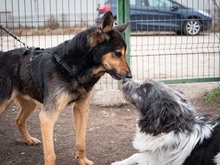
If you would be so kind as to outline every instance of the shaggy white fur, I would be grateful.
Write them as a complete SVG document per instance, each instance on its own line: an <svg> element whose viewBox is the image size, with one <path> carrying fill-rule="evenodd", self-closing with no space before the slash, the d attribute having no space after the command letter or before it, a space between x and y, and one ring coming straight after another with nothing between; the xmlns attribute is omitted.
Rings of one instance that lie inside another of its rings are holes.
<svg viewBox="0 0 220 165"><path fill-rule="evenodd" d="M212 127L208 124L201 127L200 125L194 125L193 132L189 134L188 132L184 132L174 133L174 131L167 133L162 133L156 136L149 135L145 133L140 132L140 130L137 126L136 135L133 142L134 148L138 150L140 153L133 154L132 156L122 161L115 162L110 165L131 165L135 164L142 165L178 165L182 164L189 155L195 146L198 142L202 143L205 138L211 137ZM216 158L220 160L220 155Z"/></svg>

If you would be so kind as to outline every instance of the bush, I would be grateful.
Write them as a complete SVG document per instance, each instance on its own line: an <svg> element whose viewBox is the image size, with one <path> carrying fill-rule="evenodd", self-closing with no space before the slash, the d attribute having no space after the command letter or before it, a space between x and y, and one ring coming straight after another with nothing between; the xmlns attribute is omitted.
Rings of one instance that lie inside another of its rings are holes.
<svg viewBox="0 0 220 165"><path fill-rule="evenodd" d="M47 23L46 27L52 29L56 29L60 27L59 23L58 22L54 16L52 14L48 20L47 19Z"/></svg>
<svg viewBox="0 0 220 165"><path fill-rule="evenodd" d="M206 102L210 104L215 104L220 105L220 87L218 87L214 89L206 94L205 97Z"/></svg>

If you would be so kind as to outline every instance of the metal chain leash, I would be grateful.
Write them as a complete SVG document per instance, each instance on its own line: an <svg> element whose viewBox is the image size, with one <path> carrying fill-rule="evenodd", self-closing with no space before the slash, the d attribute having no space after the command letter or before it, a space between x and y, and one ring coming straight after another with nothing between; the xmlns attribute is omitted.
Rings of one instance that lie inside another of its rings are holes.
<svg viewBox="0 0 220 165"><path fill-rule="evenodd" d="M7 29L7 28L0 24L0 28L5 31L5 32L11 36L16 40L22 44L26 49L27 49L31 48L23 42L14 34Z"/></svg>

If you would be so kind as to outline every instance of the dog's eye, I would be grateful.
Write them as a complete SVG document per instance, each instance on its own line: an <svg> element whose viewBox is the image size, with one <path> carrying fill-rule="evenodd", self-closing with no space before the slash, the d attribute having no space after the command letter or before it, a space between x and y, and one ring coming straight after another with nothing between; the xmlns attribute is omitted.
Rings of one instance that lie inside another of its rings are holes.
<svg viewBox="0 0 220 165"><path fill-rule="evenodd" d="M146 90L146 86L145 85L141 85L140 88L141 91L145 92Z"/></svg>
<svg viewBox="0 0 220 165"><path fill-rule="evenodd" d="M147 93L149 90L150 86L148 84L144 84L139 87L142 92Z"/></svg>
<svg viewBox="0 0 220 165"><path fill-rule="evenodd" d="M120 52L115 52L115 56L117 57L121 57L122 55L122 53Z"/></svg>

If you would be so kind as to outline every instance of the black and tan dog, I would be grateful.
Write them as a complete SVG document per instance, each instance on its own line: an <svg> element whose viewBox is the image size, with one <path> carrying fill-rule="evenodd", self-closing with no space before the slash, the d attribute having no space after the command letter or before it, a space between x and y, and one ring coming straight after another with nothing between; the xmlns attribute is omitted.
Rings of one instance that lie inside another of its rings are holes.
<svg viewBox="0 0 220 165"><path fill-rule="evenodd" d="M54 126L62 110L69 104L74 102L73 110L76 133L76 144L78 161L80 165L91 165L94 163L86 158L86 154L85 133L87 124L88 112L88 106L91 95L91 91L96 82L107 72L114 78L118 80L127 77L131 77L131 73L125 59L126 49L126 44L121 33L127 28L128 24L124 24L113 28L113 17L111 12L107 12L104 16L99 27L90 28L85 31L78 34L72 39L64 42L57 46L49 49L34 49L26 50L22 48L0 53L0 116L4 113L14 98L17 100L21 107L20 111L16 119L16 123L26 142L30 145L38 144L40 141L29 134L26 127L26 122L28 117L36 107L36 103L41 103L42 110L39 115L40 119L44 153L45 160L45 164L50 165L54 165L56 157L54 150L53 137L53 132Z"/></svg>

